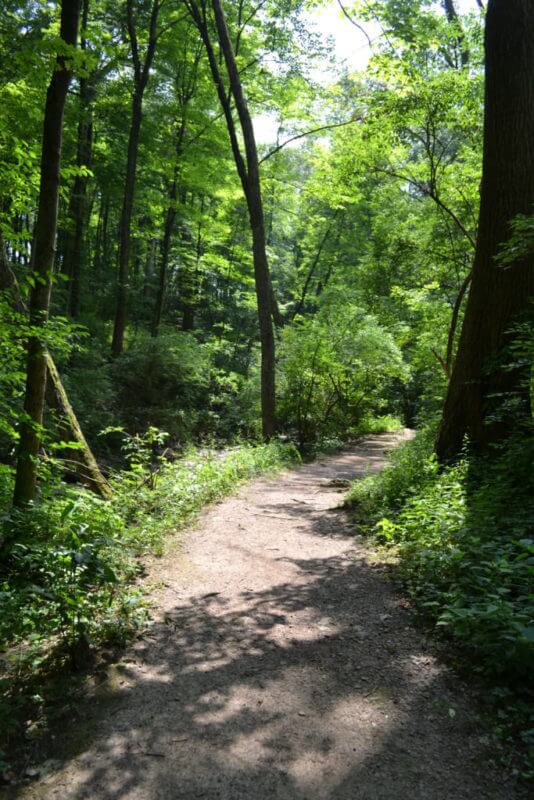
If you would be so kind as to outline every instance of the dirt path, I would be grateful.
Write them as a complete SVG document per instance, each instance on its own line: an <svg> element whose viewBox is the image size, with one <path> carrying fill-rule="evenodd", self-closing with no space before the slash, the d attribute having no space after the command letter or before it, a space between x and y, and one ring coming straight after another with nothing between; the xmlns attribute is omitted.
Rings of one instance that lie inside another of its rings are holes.
<svg viewBox="0 0 534 800"><path fill-rule="evenodd" d="M507 800L520 796L492 770L483 753L480 728L459 682L436 660L410 622L410 614L338 506L342 497L331 480L351 478L382 467L385 452L400 436L373 436L343 454L247 485L236 496L207 511L178 554L169 552L156 568L164 587L159 591L157 616L149 632L110 671L101 687L57 737L55 748L63 759L48 764L48 773L15 797L68 800L279 800Z"/></svg>

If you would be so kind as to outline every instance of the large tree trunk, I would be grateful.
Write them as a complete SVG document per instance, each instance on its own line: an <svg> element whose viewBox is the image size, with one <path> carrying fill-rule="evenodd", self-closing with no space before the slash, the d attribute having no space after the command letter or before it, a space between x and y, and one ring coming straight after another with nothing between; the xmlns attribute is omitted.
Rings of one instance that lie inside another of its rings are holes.
<svg viewBox="0 0 534 800"><path fill-rule="evenodd" d="M266 250L265 222L263 208L259 170L259 163L253 127L248 107L243 91L235 57L224 14L220 0L211 0L220 44L227 70L232 94L236 105L244 141L247 168L244 182L241 176L246 197L252 235L254 271L259 324L261 351L261 385L262 429L264 438L268 439L274 435L276 428L275 372L275 343L272 320L271 287L269 268Z"/></svg>
<svg viewBox="0 0 534 800"><path fill-rule="evenodd" d="M531 0L489 0L485 38L486 60L486 82L483 171L479 227L472 279L457 355L450 382L437 444L437 454L443 462L452 459L460 452L466 433L475 448L481 450L506 436L514 425L511 416L501 414L504 399L514 399L516 422L518 417L530 418L529 385L530 366L509 369L502 366L503 350L512 338L511 328L527 310L534 291L534 253L503 267L497 257L500 248L510 237L510 222L519 214L532 215L534 207L534 8Z"/></svg>
<svg viewBox="0 0 534 800"><path fill-rule="evenodd" d="M30 320L33 325L47 324L51 292L51 276L54 264L57 223L63 123L64 110L71 73L64 55L58 53L54 71L47 91L43 129L39 202L35 230L35 242L33 256L33 272L36 279L30 297ZM47 373L46 350L40 338L33 336L28 343L27 373L24 406L25 417L22 421L14 493L14 505L25 505L35 498L37 474L37 460L40 443ZM62 0L60 38L71 47L76 47L80 6L80 0Z"/></svg>

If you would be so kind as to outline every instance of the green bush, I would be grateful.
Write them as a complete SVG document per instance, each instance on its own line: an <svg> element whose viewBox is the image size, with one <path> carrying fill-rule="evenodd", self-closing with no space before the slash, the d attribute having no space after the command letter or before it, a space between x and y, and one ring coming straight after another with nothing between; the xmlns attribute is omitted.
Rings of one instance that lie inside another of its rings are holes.
<svg viewBox="0 0 534 800"><path fill-rule="evenodd" d="M152 426L165 429L173 439L184 443L190 441L196 429L197 410L203 403L208 390L210 361L208 352L199 344L193 335L186 333L172 333L154 338L145 334L137 338L132 344L113 364L112 377L117 399L118 418L131 433L142 433Z"/></svg>
<svg viewBox="0 0 534 800"><path fill-rule="evenodd" d="M279 377L279 413L281 422L296 438L301 449L325 437L350 435L359 432L364 419L386 412L392 404L383 398L394 393L392 387L407 379L408 369L392 334L378 323L377 319L351 304L342 305L328 302L328 298L316 316L284 329L280 348Z"/></svg>
<svg viewBox="0 0 534 800"><path fill-rule="evenodd" d="M432 437L429 429L393 454L392 461L380 474L355 484L349 496L349 503L373 525L378 542L395 549L399 559L399 569L411 593L434 622L464 646L481 672L508 675L509 679L526 675L534 666L534 619L532 602L534 554L534 481L531 468L534 452L532 440L510 443L493 459L467 459L440 472L430 448Z"/></svg>
<svg viewBox="0 0 534 800"><path fill-rule="evenodd" d="M354 509L358 515L368 524L374 522L385 513L398 510L408 498L417 494L427 485L435 480L438 473L438 466L433 451L435 432L434 426L429 426L416 433L415 437L393 451L389 461L378 475L369 477L354 483L346 498L346 504Z"/></svg>
<svg viewBox="0 0 534 800"><path fill-rule="evenodd" d="M115 423L120 418L118 414L117 391L112 379L112 365L109 359L109 343L92 336L91 347L74 354L61 371L63 384L86 437L97 454L101 453L105 443L97 434L105 428Z"/></svg>

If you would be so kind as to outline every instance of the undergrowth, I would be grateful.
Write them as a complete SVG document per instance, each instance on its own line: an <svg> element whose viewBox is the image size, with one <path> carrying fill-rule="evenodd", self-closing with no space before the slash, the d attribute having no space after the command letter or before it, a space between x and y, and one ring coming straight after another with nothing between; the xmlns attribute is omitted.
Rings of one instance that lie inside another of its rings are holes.
<svg viewBox="0 0 534 800"><path fill-rule="evenodd" d="M261 473L277 470L299 458L295 449L289 444L242 445L223 452L192 450L174 462L153 455L165 436L151 428L145 437L125 437L129 468L113 478L114 499L107 503L86 490L70 486L50 474L43 483L45 493L31 510L7 511L12 485L12 472L3 466L0 476L0 502L5 503L3 555L0 577L0 647L4 654L0 680L0 769L4 750L10 738L19 734L21 717L35 716L42 698L35 692L51 669L65 663L77 666L91 653L89 644L122 645L146 620L147 604L138 578L143 570L142 555L162 551L165 535L184 526L202 507L232 492L239 483Z"/></svg>
<svg viewBox="0 0 534 800"><path fill-rule="evenodd" d="M357 426L352 427L342 435L331 434L318 437L316 441L300 447L300 452L305 459L312 460L322 455L334 453L340 450L348 443L356 441L367 435L399 431L403 426L401 420L396 416L389 414L376 416L370 415L364 417Z"/></svg>
<svg viewBox="0 0 534 800"><path fill-rule="evenodd" d="M488 460L467 455L455 465L440 471L433 452L434 431L428 428L392 454L391 462L381 473L354 484L348 498L360 524L376 541L395 554L394 569L415 602L417 610L442 638L453 644L457 665L477 673L486 689L485 695L497 720L492 729L500 738L521 743L521 751L526 754L526 774L531 775L534 767L534 727L530 678L534 669L534 477L532 469L534 458L534 440L530 437L510 441Z"/></svg>

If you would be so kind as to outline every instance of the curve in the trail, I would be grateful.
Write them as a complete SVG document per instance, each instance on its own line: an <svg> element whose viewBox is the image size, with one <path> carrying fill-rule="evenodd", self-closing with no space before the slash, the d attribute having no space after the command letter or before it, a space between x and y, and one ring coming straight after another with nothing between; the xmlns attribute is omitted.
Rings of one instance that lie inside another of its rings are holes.
<svg viewBox="0 0 534 800"><path fill-rule="evenodd" d="M172 549L153 566L152 577L159 582L152 626L108 672L106 679L55 736L52 753L40 779L19 796L65 800L333 800L508 800L518 795L489 765L474 710L460 683L435 656L410 621L410 613L369 548L356 534L340 503L342 482L382 468L386 452L406 434L375 435L335 456L244 486L238 494L205 512L180 549Z"/></svg>

